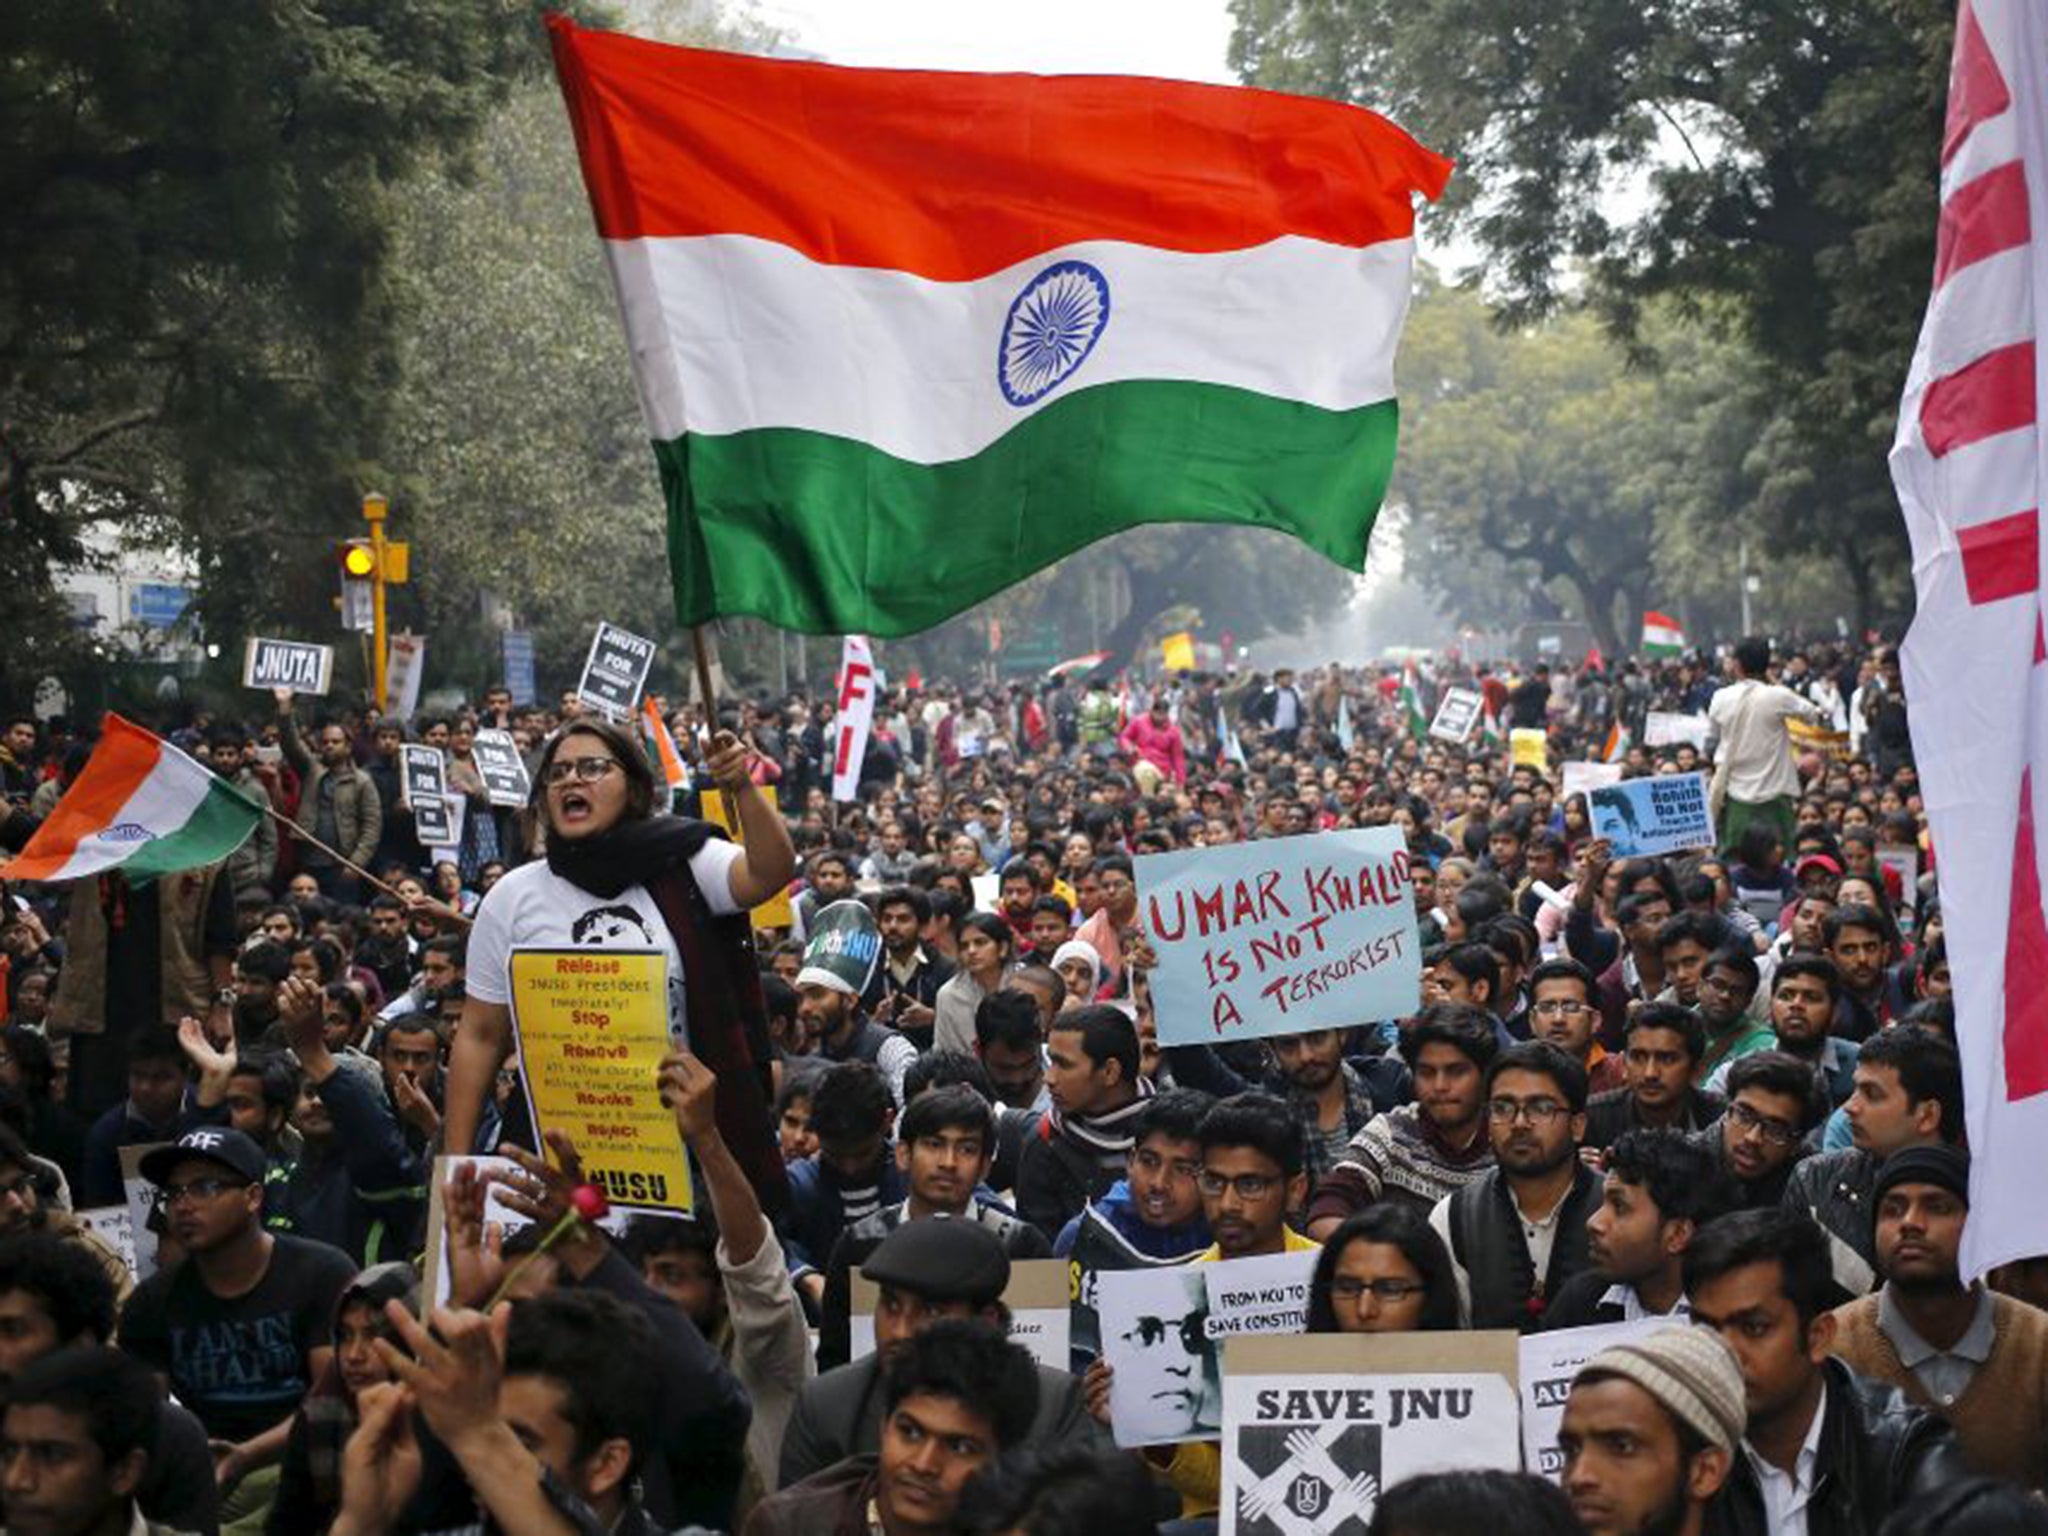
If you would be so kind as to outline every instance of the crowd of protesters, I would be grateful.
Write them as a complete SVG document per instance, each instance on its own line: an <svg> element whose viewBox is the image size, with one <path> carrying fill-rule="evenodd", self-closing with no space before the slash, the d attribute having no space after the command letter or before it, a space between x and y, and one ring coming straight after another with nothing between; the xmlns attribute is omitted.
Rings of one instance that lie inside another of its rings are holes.
<svg viewBox="0 0 2048 1536"><path fill-rule="evenodd" d="M1941 914L1895 656L1888 649L1741 642L1724 657L1485 669L1446 657L1416 668L890 689L878 703L855 799L832 804L833 706L798 695L667 712L693 781L672 789L631 728L491 688L476 708L406 723L279 698L242 718L164 722L168 738L273 813L227 861L158 878L9 887L0 921L0 1509L6 1532L938 1533L1213 1530L1222 1490L1214 1440L1119 1452L1107 1428L1115 1374L1100 1341L1076 1336L1070 1370L1040 1364L1005 1335L1012 1264L1048 1257L1130 1267L1316 1250L1308 1331L1533 1330L1666 1318L1589 1362L1565 1405L1559 1475L1445 1472L1395 1485L1358 1522L1374 1532L1953 1533L2048 1531L2048 1258L1962 1281L1969 1170ZM1160 1046L1136 863L1149 853L1387 825L1408 847L1423 983L1413 1014L1278 1038ZM662 950L675 1048L659 1079L691 1161L695 1215L598 1222L572 1144L536 1136L510 1032L512 954L568 944ZM1560 770L1593 759L1640 774L1710 773L1721 847L1617 859ZM92 743L24 715L0 733L1 845L20 847L81 771ZM466 811L457 847L422 847L405 793L401 746L437 744ZM473 755L478 730L509 731L534 785L526 807L495 804ZM842 901L863 903L882 948L870 971L811 940ZM1484 701L1465 741L1418 728L1451 685ZM873 1288L872 1348L855 1344L855 1277ZM787 894L790 925L756 928L748 912ZM1542 733L1543 760L1510 757L1512 731ZM733 839L697 819L714 788ZM1653 715L1697 726L1648 745Z"/></svg>

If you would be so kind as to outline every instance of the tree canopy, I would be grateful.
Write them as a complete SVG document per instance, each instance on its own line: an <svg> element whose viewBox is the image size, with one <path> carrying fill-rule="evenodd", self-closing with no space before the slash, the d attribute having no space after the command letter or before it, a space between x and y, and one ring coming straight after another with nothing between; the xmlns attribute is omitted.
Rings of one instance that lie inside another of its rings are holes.
<svg viewBox="0 0 2048 1536"><path fill-rule="evenodd" d="M1739 386L1757 408L1749 511L1774 555L1822 552L1841 562L1867 619L1904 599L1904 536L1883 460L1932 271L1941 104L1955 7L1946 0L1575 0L1537 6L1466 0L1234 0L1233 64L1250 83L1341 98L1383 111L1459 163L1443 212L1485 252L1480 274L1508 324L1526 323L1584 298L1626 344L1650 346L1644 318L1659 301L1706 320L1745 347Z"/></svg>
<svg viewBox="0 0 2048 1536"><path fill-rule="evenodd" d="M53 623L51 563L78 559L82 527L94 519L152 519L201 558L206 606L245 619L304 599L313 568L306 516L315 502L347 509L357 489L350 467L368 450L394 365L385 277L393 212L405 174L426 154L459 151L515 78L538 67L536 11L494 0L327 0L318 6L211 6L164 0L23 0L0 12L0 204L8 209L9 238L0 247L0 516L0 568L19 624L0 653L0 692L20 692L76 631Z"/></svg>

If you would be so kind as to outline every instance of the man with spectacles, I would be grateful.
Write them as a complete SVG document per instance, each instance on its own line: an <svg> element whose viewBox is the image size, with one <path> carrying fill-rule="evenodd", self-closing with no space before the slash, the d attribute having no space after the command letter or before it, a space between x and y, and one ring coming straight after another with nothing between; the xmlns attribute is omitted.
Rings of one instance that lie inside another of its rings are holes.
<svg viewBox="0 0 2048 1536"><path fill-rule="evenodd" d="M1810 1154L1804 1139L1824 1113L1820 1091L1811 1072L1803 1062L1778 1050L1748 1054L1731 1065L1728 1075L1729 1103L1720 1121L1698 1137L1716 1155L1723 1170L1735 1180L1738 1208L1777 1206L1795 1167Z"/></svg>
<svg viewBox="0 0 2048 1536"><path fill-rule="evenodd" d="M1706 1081L1727 1064L1748 1054L1773 1047L1773 1031L1750 1011L1759 986L1759 973L1753 953L1740 942L1723 947L1708 958L1698 986L1698 1010L1705 1028L1704 1048L1695 1069L1697 1080Z"/></svg>
<svg viewBox="0 0 2048 1536"><path fill-rule="evenodd" d="M1294 1231L1287 1223L1288 1212L1302 1208L1308 1193L1299 1123L1283 1101L1269 1094L1247 1092L1224 1099L1211 1108L1200 1123L1201 1169L1196 1179L1215 1244L1195 1259L1195 1263L1319 1249L1320 1245Z"/></svg>
<svg viewBox="0 0 2048 1536"><path fill-rule="evenodd" d="M1576 1059L1587 1072L1589 1094L1602 1093L1625 1086L1624 1056L1607 1051L1595 1036L1600 1017L1596 1003L1597 981L1590 969L1567 956L1542 961L1529 975L1529 1014L1534 1038L1549 1041Z"/></svg>
<svg viewBox="0 0 2048 1536"><path fill-rule="evenodd" d="M267 1231L262 1224L264 1155L252 1140L229 1127L195 1129L144 1157L140 1172L157 1190L171 1238L186 1252L186 1261L153 1275L138 1288L124 1311L118 1343L164 1376L177 1398L200 1418L213 1444L224 1526L258 1517L275 1495L277 1472L294 1411L332 1356L331 1331L341 1292L357 1271L347 1256L323 1244Z"/></svg>
<svg viewBox="0 0 2048 1536"><path fill-rule="evenodd" d="M1580 1063L1548 1041L1530 1041L1500 1052L1487 1071L1485 1100L1488 1131L1496 1166L1440 1202L1431 1211L1430 1222L1451 1251L1463 1314L1471 1327L1535 1331L1558 1288L1590 1264L1586 1223L1600 1200L1601 1179L1577 1156L1585 1126L1586 1074Z"/></svg>

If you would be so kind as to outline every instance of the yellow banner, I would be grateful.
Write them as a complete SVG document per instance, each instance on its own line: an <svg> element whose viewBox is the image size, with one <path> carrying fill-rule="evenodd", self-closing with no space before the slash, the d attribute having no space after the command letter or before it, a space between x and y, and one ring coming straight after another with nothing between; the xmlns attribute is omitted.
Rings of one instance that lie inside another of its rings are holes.
<svg viewBox="0 0 2048 1536"><path fill-rule="evenodd" d="M1511 765L1517 767L1529 767L1541 772L1547 772L1547 738L1545 730L1534 728L1517 728L1510 731Z"/></svg>
<svg viewBox="0 0 2048 1536"><path fill-rule="evenodd" d="M1161 640L1163 664L1168 671L1193 671L1196 665L1193 639L1191 633L1183 631L1166 636Z"/></svg>
<svg viewBox="0 0 2048 1536"><path fill-rule="evenodd" d="M1826 729L1792 717L1786 723L1790 740L1795 748L1817 750L1837 760L1846 761L1851 757L1849 732Z"/></svg>
<svg viewBox="0 0 2048 1536"><path fill-rule="evenodd" d="M662 952L578 948L561 950L515 949L511 956L512 1010L515 1044L536 1129L567 1131L581 1156L585 1179L605 1190L614 1206L647 1211L690 1212L694 1197L680 1133L671 1111L662 1104L657 1083L659 1065L670 1046L666 957Z"/></svg>
<svg viewBox="0 0 2048 1536"><path fill-rule="evenodd" d="M793 927L794 915L791 901L786 889L751 911L751 922L755 930ZM738 839L739 832L719 790L707 789L700 794L704 817ZM761 786L760 790L771 810L778 809L778 792L776 786Z"/></svg>

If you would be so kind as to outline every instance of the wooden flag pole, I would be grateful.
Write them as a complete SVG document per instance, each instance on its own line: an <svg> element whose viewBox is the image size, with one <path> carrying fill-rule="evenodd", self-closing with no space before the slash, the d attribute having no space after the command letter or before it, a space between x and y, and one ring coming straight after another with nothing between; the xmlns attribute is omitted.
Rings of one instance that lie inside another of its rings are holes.
<svg viewBox="0 0 2048 1536"><path fill-rule="evenodd" d="M702 747L704 761L708 764L711 746L718 730L715 694L709 652L702 626L692 626L691 635L698 684L704 711L704 721ZM732 840L739 844L745 843L738 805L734 797L724 795L721 790L721 796L727 803L726 808Z"/></svg>
<svg viewBox="0 0 2048 1536"><path fill-rule="evenodd" d="M302 842L309 844L325 853L339 864L353 872L379 890L400 900L404 899L398 891L303 828L272 806L264 806L267 812L285 832Z"/></svg>
<svg viewBox="0 0 2048 1536"><path fill-rule="evenodd" d="M711 736L715 735L717 728L716 703L709 654L702 626L692 626L691 633L697 678L705 717L705 726L707 746Z"/></svg>

